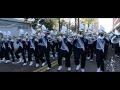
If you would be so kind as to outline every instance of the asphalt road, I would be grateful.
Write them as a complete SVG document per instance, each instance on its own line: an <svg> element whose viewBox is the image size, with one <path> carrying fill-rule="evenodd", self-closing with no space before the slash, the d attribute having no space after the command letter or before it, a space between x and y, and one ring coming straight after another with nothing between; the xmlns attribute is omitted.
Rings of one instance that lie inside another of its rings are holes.
<svg viewBox="0 0 120 90"><path fill-rule="evenodd" d="M57 72L58 64L57 65L57 60L52 60L52 69L48 71L47 70L47 65L46 65L43 67L41 67L41 66L37 68L35 67L35 63L31 66L27 65L25 66L21 65L24 63L16 64L12 64L11 62L6 64L7 63L0 63L0 72ZM92 62L88 60L86 60L86 63L85 72L96 72L97 66L96 67L95 55L94 57L94 61ZM119 61L120 58L116 58L114 57L114 59L116 62L116 69L117 67L116 72L120 72L120 59ZM111 46L110 46L108 51L107 60L109 60L111 56L114 56L114 52L115 51L111 49ZM81 70L77 71L75 71L75 66L74 61L72 56L71 59L71 63L72 71L70 72L81 72ZM63 67L61 71L59 72L67 72L67 68L66 68L64 63L66 62L64 60L63 62Z"/></svg>

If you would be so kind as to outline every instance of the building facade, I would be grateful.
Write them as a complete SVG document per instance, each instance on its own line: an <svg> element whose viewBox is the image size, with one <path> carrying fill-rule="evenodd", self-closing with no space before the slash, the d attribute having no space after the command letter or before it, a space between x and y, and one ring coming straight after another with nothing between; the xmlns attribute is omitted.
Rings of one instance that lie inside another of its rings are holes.
<svg viewBox="0 0 120 90"><path fill-rule="evenodd" d="M113 29L120 29L120 18L113 18Z"/></svg>
<svg viewBox="0 0 120 90"><path fill-rule="evenodd" d="M0 18L0 31L5 32L10 31L11 32L11 36L18 36L20 31L18 30L22 29L26 32L30 33L31 31L31 27L30 23L27 23L23 21L12 18Z"/></svg>

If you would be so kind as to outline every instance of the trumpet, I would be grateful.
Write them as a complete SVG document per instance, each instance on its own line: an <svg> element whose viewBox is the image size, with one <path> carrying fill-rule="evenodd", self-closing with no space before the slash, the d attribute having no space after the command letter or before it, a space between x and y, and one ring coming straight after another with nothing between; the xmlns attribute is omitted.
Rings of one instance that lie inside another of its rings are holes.
<svg viewBox="0 0 120 90"><path fill-rule="evenodd" d="M48 42L53 42L54 40L50 38L48 38Z"/></svg>
<svg viewBox="0 0 120 90"><path fill-rule="evenodd" d="M114 35L116 36L112 37L111 41L113 44L120 43L120 35Z"/></svg>
<svg viewBox="0 0 120 90"><path fill-rule="evenodd" d="M52 37L47 37L48 41L49 42L53 42L55 39Z"/></svg>

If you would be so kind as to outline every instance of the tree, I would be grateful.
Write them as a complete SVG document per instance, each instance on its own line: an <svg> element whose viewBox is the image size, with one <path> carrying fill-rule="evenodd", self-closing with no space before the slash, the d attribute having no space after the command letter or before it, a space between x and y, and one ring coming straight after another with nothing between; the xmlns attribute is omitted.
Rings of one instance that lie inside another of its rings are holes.
<svg viewBox="0 0 120 90"><path fill-rule="evenodd" d="M56 18L47 18L45 21L44 25L50 30L54 30L55 28L56 26L57 28L58 23L58 19Z"/></svg>
<svg viewBox="0 0 120 90"><path fill-rule="evenodd" d="M27 22L29 18L24 18L24 21Z"/></svg>
<svg viewBox="0 0 120 90"><path fill-rule="evenodd" d="M36 30L36 27L38 23L38 21L42 18L24 18L25 23L26 22L30 20L28 19L33 19L35 20L30 23L34 30L35 28Z"/></svg>
<svg viewBox="0 0 120 90"><path fill-rule="evenodd" d="M91 23L92 25L96 20L96 18L81 18L80 21L88 25L88 29Z"/></svg>
<svg viewBox="0 0 120 90"><path fill-rule="evenodd" d="M77 18L75 18L75 30L76 32L76 27L77 25L76 24Z"/></svg>
<svg viewBox="0 0 120 90"><path fill-rule="evenodd" d="M35 20L31 22L31 26L35 29L38 23L42 25L43 25L47 26L45 27L49 29L47 30L52 30L56 28L58 25L60 29L63 25L67 24L66 23L65 20L62 20L60 23L60 18L34 18ZM26 22L27 21L28 21L29 18L24 18Z"/></svg>

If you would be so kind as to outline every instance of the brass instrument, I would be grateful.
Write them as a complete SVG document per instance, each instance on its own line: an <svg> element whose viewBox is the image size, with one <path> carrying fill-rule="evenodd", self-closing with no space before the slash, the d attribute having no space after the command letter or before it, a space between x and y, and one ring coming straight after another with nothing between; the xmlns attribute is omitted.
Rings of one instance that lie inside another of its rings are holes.
<svg viewBox="0 0 120 90"><path fill-rule="evenodd" d="M50 43L54 41L54 38L50 35L47 36L48 42L50 42Z"/></svg>
<svg viewBox="0 0 120 90"><path fill-rule="evenodd" d="M61 40L66 36L62 34L57 34L56 39L60 41Z"/></svg>
<svg viewBox="0 0 120 90"><path fill-rule="evenodd" d="M120 35L114 35L116 36L112 37L111 41L113 44L120 43Z"/></svg>
<svg viewBox="0 0 120 90"><path fill-rule="evenodd" d="M48 38L48 42L53 42L54 40L52 38Z"/></svg>
<svg viewBox="0 0 120 90"><path fill-rule="evenodd" d="M120 31L116 30L115 29L115 33L111 40L112 43L114 44L119 43L120 45Z"/></svg>

